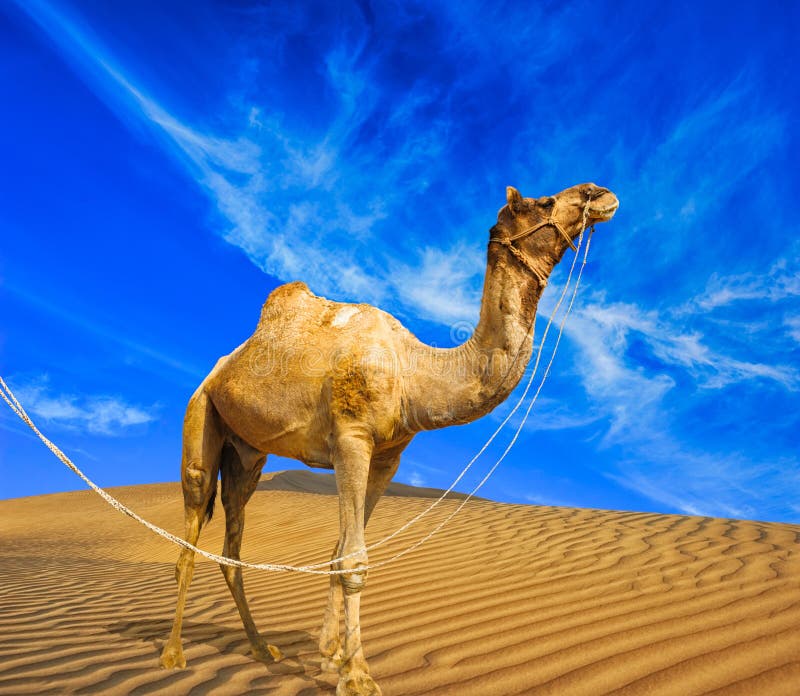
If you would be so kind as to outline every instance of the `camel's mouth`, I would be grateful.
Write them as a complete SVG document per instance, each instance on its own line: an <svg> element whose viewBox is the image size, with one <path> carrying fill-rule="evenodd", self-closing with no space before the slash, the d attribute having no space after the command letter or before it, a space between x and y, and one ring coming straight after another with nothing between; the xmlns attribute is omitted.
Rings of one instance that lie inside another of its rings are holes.
<svg viewBox="0 0 800 696"><path fill-rule="evenodd" d="M592 223L609 221L614 215L619 205L619 201L613 193L606 189L602 189L594 195L588 209L588 215L591 222Z"/></svg>

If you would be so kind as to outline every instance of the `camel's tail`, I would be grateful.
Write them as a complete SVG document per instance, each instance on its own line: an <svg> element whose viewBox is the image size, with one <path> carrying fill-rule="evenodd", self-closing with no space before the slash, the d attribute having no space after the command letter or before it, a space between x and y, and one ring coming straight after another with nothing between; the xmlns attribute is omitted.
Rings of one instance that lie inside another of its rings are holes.
<svg viewBox="0 0 800 696"><path fill-rule="evenodd" d="M225 427L214 405L201 385L191 398L187 407L183 431L183 446L181 470L182 487L187 512L198 517L203 516L203 523L211 519L214 511L220 467L226 436Z"/></svg>
<svg viewBox="0 0 800 696"><path fill-rule="evenodd" d="M239 456L234 446L229 442L224 443L219 457L218 466L219 475L222 480L223 489L226 484L226 479L231 478L231 470L239 463ZM217 487L216 484L213 488L206 507L205 514L204 523L210 521L213 516L217 494Z"/></svg>

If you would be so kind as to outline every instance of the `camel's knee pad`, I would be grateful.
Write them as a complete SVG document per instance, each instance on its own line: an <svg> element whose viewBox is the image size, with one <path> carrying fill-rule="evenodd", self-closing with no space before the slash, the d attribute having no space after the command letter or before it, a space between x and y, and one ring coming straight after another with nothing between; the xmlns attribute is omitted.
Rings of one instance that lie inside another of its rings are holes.
<svg viewBox="0 0 800 696"><path fill-rule="evenodd" d="M339 575L339 579L342 586L343 590L346 595L351 595L359 593L363 590L366 584L367 571L365 564L359 564L350 572Z"/></svg>

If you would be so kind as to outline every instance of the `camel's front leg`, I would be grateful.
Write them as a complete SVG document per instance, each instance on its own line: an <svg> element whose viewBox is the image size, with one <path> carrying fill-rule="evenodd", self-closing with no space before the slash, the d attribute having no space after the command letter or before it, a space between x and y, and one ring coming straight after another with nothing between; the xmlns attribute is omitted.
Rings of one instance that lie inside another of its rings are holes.
<svg viewBox="0 0 800 696"><path fill-rule="evenodd" d="M333 575L330 579L329 595L320 636L319 647L322 658L322 670L334 672L338 671L342 662L342 650L340 638L340 620L343 601L342 585L338 576ZM366 527L378 501L385 491L397 470L400 462L400 455L396 452L382 458L372 460L366 490L364 512L364 523ZM333 559L341 556L338 541L333 552Z"/></svg>
<svg viewBox="0 0 800 696"><path fill-rule="evenodd" d="M355 554L337 563L338 569L349 571L338 576L344 596L345 626L339 681L337 687L337 696L380 696L380 690L370 675L361 642L360 627L360 596L366 580L366 571L360 570L368 565L364 538L365 514L365 501L370 464L372 444L361 436L339 437L334 460L339 498L340 516L340 537L339 550L341 555Z"/></svg>
<svg viewBox="0 0 800 696"><path fill-rule="evenodd" d="M342 586L338 575L331 575L329 589L327 605L320 634L319 647L322 658L321 668L326 671L338 672L342 662L342 651L340 637L340 619L343 599ZM340 556L339 549L339 541L334 548L332 559ZM330 569L334 569L333 563Z"/></svg>

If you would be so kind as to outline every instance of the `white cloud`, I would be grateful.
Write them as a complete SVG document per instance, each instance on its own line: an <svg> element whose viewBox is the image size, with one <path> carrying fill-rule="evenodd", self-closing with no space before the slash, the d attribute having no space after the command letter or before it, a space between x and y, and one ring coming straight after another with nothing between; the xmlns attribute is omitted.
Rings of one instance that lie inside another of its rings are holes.
<svg viewBox="0 0 800 696"><path fill-rule="evenodd" d="M463 321L477 322L480 304L480 282L485 266L484 253L476 248L459 245L446 251L436 248L428 247L421 250L419 266L394 264L388 276L399 297L406 305L418 308L427 318L444 323Z"/></svg>
<svg viewBox="0 0 800 696"><path fill-rule="evenodd" d="M536 431L563 430L579 428L596 423L601 417L595 412L580 414L574 412L569 409L562 407L557 407L551 410L546 410L544 404L538 403L538 413L525 424L529 430Z"/></svg>
<svg viewBox="0 0 800 696"><path fill-rule="evenodd" d="M709 311L741 302L755 301L775 303L792 298L800 297L800 256L787 256L776 261L763 273L747 273L723 276L716 274L710 279L703 293L697 297L686 307L686 311L693 311L697 309Z"/></svg>
<svg viewBox="0 0 800 696"><path fill-rule="evenodd" d="M361 126L376 113L377 96L368 62L360 59L363 43L357 38L334 48L324 61L327 80L340 102L319 133L294 132L279 113L267 113L248 103L225 136L180 120L134 84L89 33L43 4L25 8L127 123L148 124L206 192L226 223L220 233L266 272L285 280L304 277L315 291L338 298L382 303L394 299L443 323L477 318L483 251L449 238L438 249L422 243L417 262L405 266L390 261L393 249L381 250L390 238L403 236L397 247L405 252L417 242L394 229L377 245L374 229L400 212L409 197L436 182L445 187L441 169L450 123L434 120L387 153L376 140L368 152L352 146ZM786 389L798 389L798 369L774 360L757 360L741 355L686 318L698 310L711 311L747 300L774 302L800 293L798 273L776 263L764 277L752 273L713 279L704 293L677 310L666 312L596 296L567 323L567 333L581 352L576 367L592 403L591 418L607 417L611 424L605 443L626 442L652 470L643 471L632 463L624 480L648 496L693 511L709 492L708 505L732 510L728 494L745 483L730 474L735 464L728 460L710 481L691 469L693 461L715 470L713 458L701 461L673 443L663 402L681 379L710 390L753 380L767 380ZM760 109L741 78L678 117L673 129L641 159L626 152L614 177L623 184L622 199L638 202L634 234L669 228L670 235L640 234L637 252L660 261L690 245L703 250L714 240L697 238L695 223L720 207L779 144L785 127L783 116ZM534 55L528 42L505 42L488 62L482 59L487 46L479 26L461 8L447 20L461 25L458 40L447 47L479 70L460 71L456 89L466 89L486 66L513 65L516 79L507 81L509 91L526 84L562 53L563 38L575 20L569 7L554 21L530 22L530 7L522 24L514 13L499 9L499 21L513 27L537 27ZM63 421L94 423L100 428L134 423L148 414L115 400L97 401L38 395L40 408ZM595 137L590 120L582 119L580 133L561 133L542 144L537 121L532 132L521 131L514 143L535 143L537 162L575 170L582 166L563 152L581 152L582 138ZM385 128L397 128L419 109L447 97L418 85L393 104ZM537 419L540 427L577 427L582 418L555 408ZM617 236L606 248L617 261L630 263L630 240ZM800 334L797 318L787 315L783 323L795 341ZM635 344L647 351L647 365L631 354ZM336 183L346 179L351 196L343 199ZM678 487L687 489L681 495L664 493Z"/></svg>
<svg viewBox="0 0 800 696"><path fill-rule="evenodd" d="M701 276L715 260L717 248L731 252L727 224L743 230L748 223L754 231L766 224L780 224L769 218L775 195L760 172L785 142L789 119L786 114L758 98L760 80L747 70L728 83L669 105L674 111L660 114L667 129L661 133L643 130L633 142L621 136L599 160L590 141L597 136L592 118L608 128L603 112L596 110L565 132L561 132L546 151L551 171L582 169L589 171L605 170L621 203L614 231L604 238L604 253L616 269L626 269L612 281L637 290L660 279L660 290L667 294L689 278ZM631 70L616 82L623 88L627 79L637 79L638 71ZM565 161L563 149L576 154ZM775 236L772 230L761 231L770 239Z"/></svg>
<svg viewBox="0 0 800 696"><path fill-rule="evenodd" d="M788 334L794 341L800 344L800 316L789 316L784 319L784 324L787 328Z"/></svg>
<svg viewBox="0 0 800 696"><path fill-rule="evenodd" d="M752 460L737 452L721 453L699 452L677 443L667 432L645 431L633 454L642 458L642 462L631 459L620 462L618 474L604 473L606 477L625 487L651 499L678 509L687 514L744 518L768 519L771 505L782 498L795 499L800 491L796 474L798 461L779 457L763 460Z"/></svg>
<svg viewBox="0 0 800 696"><path fill-rule="evenodd" d="M641 218L637 223L643 227L666 224L687 228L702 217L722 205L743 180L760 164L783 138L784 120L781 114L764 111L755 105L747 75L743 74L719 91L710 95L706 101L687 111L677 122L669 134L652 152L642 166L631 195L641 201L650 201L650 218ZM736 113L736 119L731 119L731 113Z"/></svg>
<svg viewBox="0 0 800 696"><path fill-rule="evenodd" d="M423 486L425 484L425 480L418 472L414 471L410 474L409 481L412 486L419 487Z"/></svg>
<svg viewBox="0 0 800 696"><path fill-rule="evenodd" d="M738 359L719 349L712 349L704 335L697 330L689 328L685 314L658 313L654 310L644 310L632 303L604 303L602 295L595 295L590 303L577 311L569 332L589 357L595 376L585 373L597 385L639 382L642 387L641 373L632 376L621 360L634 338L644 343L654 357L667 366L685 369L698 385L707 388L718 388L749 379L770 379L791 390L800 388L800 373L790 365L773 365ZM663 387L652 392L652 382L644 392L657 396L671 386L665 374L654 377Z"/></svg>
<svg viewBox="0 0 800 696"><path fill-rule="evenodd" d="M688 391L693 388L722 389L730 384L766 379L791 392L800 388L800 376L793 366L736 359L714 343L724 343L724 336L703 334L696 320L689 330L690 317L685 311L659 312L628 303L607 303L603 295L595 293L583 308L576 310L566 330L578 347L576 368L593 408L611 423L602 441L605 446L619 446L628 456L618 463L619 473L606 472L606 476L620 485L689 514L706 514L749 518L775 498L797 489L797 481L785 473L796 467L798 462L750 460L735 452L708 452L681 441L674 431L676 416L680 419ZM649 351L649 361L631 353L634 347ZM674 391L668 407L665 398ZM686 304L697 306L696 298Z"/></svg>
<svg viewBox="0 0 800 696"><path fill-rule="evenodd" d="M604 417L595 408L583 413L577 413L555 399L540 396L525 425L525 430L530 432L564 430L580 428L596 423ZM516 402L516 398L512 397L499 405L489 416L498 423L503 420ZM508 427L513 431L518 428L525 411L523 407L510 419ZM531 393L535 393L536 386L534 386Z"/></svg>
<svg viewBox="0 0 800 696"><path fill-rule="evenodd" d="M714 499L707 486L701 486L683 471L678 472L670 481L660 469L645 473L629 467L624 475L605 474L606 478L625 488L632 490L646 497L669 506L686 514L700 516L708 514L718 515L723 514L729 517L747 517L744 509L726 504Z"/></svg>
<svg viewBox="0 0 800 696"><path fill-rule="evenodd" d="M85 430L93 434L108 435L118 435L128 428L150 422L155 419L154 414L140 407L129 404L117 397L90 395L56 394L51 391L48 378L44 377L26 384L15 383L13 388L18 399L26 411L47 421L71 428Z"/></svg>
<svg viewBox="0 0 800 696"><path fill-rule="evenodd" d="M261 270L284 280L305 279L314 291L339 299L355 299L380 304L398 293L385 282L383 269L388 263L381 244L372 244L373 228L401 205L406 191L425 186L426 164L434 162L443 147L445 124L434 122L428 130L405 138L395 152L388 153L350 147L362 124L375 113L377 93L368 67L357 67L362 43L345 41L329 52L325 64L328 80L339 101L322 133L294 132L278 112L268 115L249 104L231 129L233 135L217 135L183 122L141 89L116 64L88 28L44 5L23 7L61 49L98 94L127 121L150 126L169 152L178 158L205 191L228 224L220 232L226 241L240 248ZM340 177L348 177L348 187L335 186Z"/></svg>
<svg viewBox="0 0 800 696"><path fill-rule="evenodd" d="M643 410L659 405L663 397L676 384L668 374L649 374L641 367L627 360L626 353L630 328L626 322L613 322L598 302L575 311L566 326L567 335L577 344L580 357L576 366L584 387L601 412L607 415L612 427L605 438L612 439L621 433L637 427Z"/></svg>

